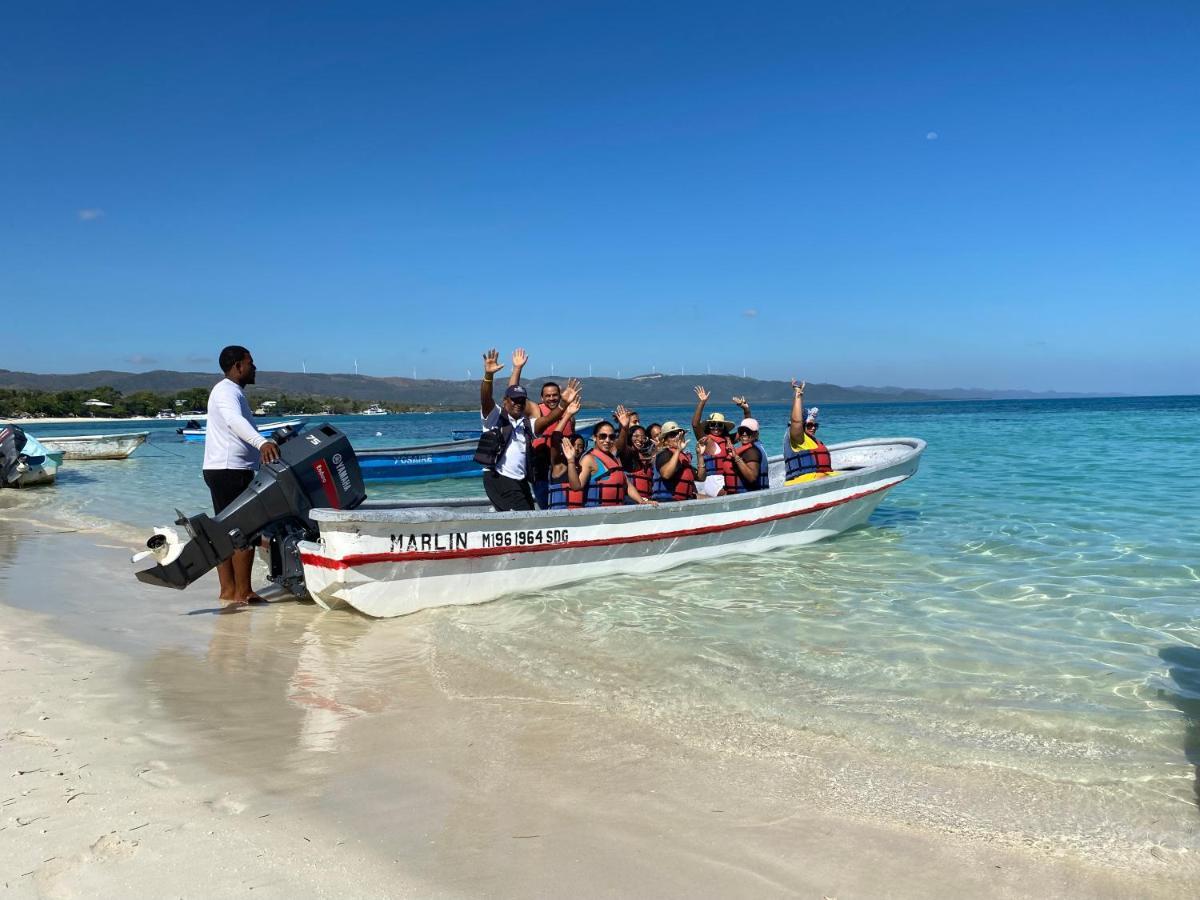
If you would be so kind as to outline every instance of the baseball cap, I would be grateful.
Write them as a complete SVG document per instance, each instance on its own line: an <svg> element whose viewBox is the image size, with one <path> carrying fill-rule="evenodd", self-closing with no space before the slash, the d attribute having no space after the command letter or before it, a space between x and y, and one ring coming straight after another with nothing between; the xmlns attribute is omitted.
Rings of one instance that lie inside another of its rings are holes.
<svg viewBox="0 0 1200 900"><path fill-rule="evenodd" d="M506 399L523 400L527 400L528 396L527 390L522 385L512 385L507 388L504 395Z"/></svg>

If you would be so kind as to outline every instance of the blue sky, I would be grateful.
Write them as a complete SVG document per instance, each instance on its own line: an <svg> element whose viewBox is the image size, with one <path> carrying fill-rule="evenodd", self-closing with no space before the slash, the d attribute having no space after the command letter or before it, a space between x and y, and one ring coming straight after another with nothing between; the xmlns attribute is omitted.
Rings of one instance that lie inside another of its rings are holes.
<svg viewBox="0 0 1200 900"><path fill-rule="evenodd" d="M224 343L247 343L262 368L374 374L464 378L488 346L529 348L532 372L718 371L849 384L1167 393L1200 392L1200 240L1200 3L572 3L555 3L8 4L0 31L0 304L7 326L0 367L36 371L208 369Z"/></svg>

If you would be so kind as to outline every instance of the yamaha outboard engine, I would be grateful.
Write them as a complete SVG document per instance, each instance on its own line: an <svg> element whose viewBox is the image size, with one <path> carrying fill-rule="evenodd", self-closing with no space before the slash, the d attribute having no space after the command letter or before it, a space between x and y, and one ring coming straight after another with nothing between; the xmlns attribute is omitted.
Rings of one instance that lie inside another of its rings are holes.
<svg viewBox="0 0 1200 900"><path fill-rule="evenodd" d="M246 490L226 509L214 517L203 514L188 517L181 514L176 524L184 526L190 539L184 542L173 528L158 528L147 542L148 551L135 556L133 561L152 555L159 564L135 574L144 583L182 589L242 549L253 547L264 535L271 539L271 579L303 597L303 580L297 545L300 540L316 538L318 529L307 516L312 508L352 509L367 499L358 463L347 436L325 423L302 433L282 428L271 437L280 445L280 459L262 467Z"/></svg>

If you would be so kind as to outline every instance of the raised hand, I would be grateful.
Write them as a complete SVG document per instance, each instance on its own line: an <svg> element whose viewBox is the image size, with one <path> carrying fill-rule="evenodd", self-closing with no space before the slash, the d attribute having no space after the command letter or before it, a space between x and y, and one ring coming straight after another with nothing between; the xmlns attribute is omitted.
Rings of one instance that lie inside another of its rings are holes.
<svg viewBox="0 0 1200 900"><path fill-rule="evenodd" d="M484 375L494 375L504 368L504 364L499 361L499 351L494 348L487 351L483 354L483 359Z"/></svg>
<svg viewBox="0 0 1200 900"><path fill-rule="evenodd" d="M791 382L795 395L799 397L803 395L807 383L803 381L798 383L793 377Z"/></svg>
<svg viewBox="0 0 1200 900"><path fill-rule="evenodd" d="M710 393L702 386L696 385L694 391L701 403L706 403L710 397Z"/></svg>
<svg viewBox="0 0 1200 900"><path fill-rule="evenodd" d="M570 378L567 383L566 387L561 390L560 395L563 402L569 403L581 393L582 384L577 378Z"/></svg>
<svg viewBox="0 0 1200 900"><path fill-rule="evenodd" d="M561 451L563 455L568 462L574 462L576 459L576 449L573 440L569 438L567 438L561 441Z"/></svg>
<svg viewBox="0 0 1200 900"><path fill-rule="evenodd" d="M525 366L528 360L528 354L524 348L516 348L512 354L512 365L516 368L521 368Z"/></svg>
<svg viewBox="0 0 1200 900"><path fill-rule="evenodd" d="M568 403L567 402L564 412L564 418L567 419L574 417L581 410L581 396L577 395Z"/></svg>
<svg viewBox="0 0 1200 900"><path fill-rule="evenodd" d="M735 396L731 398L733 403L739 407L744 408L748 405L746 400L744 396Z"/></svg>
<svg viewBox="0 0 1200 900"><path fill-rule="evenodd" d="M624 406L619 404L614 411L614 416L617 420L623 429L629 428L631 414Z"/></svg>

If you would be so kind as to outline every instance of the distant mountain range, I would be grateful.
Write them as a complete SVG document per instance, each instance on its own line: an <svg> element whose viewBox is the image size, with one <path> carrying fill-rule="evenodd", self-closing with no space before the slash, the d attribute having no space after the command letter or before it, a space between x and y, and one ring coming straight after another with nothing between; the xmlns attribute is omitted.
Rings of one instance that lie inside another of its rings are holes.
<svg viewBox="0 0 1200 900"><path fill-rule="evenodd" d="M339 397L370 402L471 408L478 402L478 381L452 381L337 374L260 371L248 394ZM630 406L685 405L694 402L693 386L703 384L722 405L733 395L745 396L750 403L785 402L792 398L790 383L724 375L670 375L655 373L620 379L599 377L583 378L585 406L611 407L619 402ZM213 385L220 377L212 373L159 370L137 373L104 370L74 374L35 374L0 369L0 388L47 391L86 390L108 386L126 395L139 391L170 393ZM949 400L1063 398L1103 395L973 389L922 390L893 387L842 386L811 382L806 393L806 402L813 404L845 402L909 402ZM526 378L525 383L535 388L550 376ZM507 370L498 374L498 389L507 382ZM568 375L555 375L552 380L565 385Z"/></svg>

